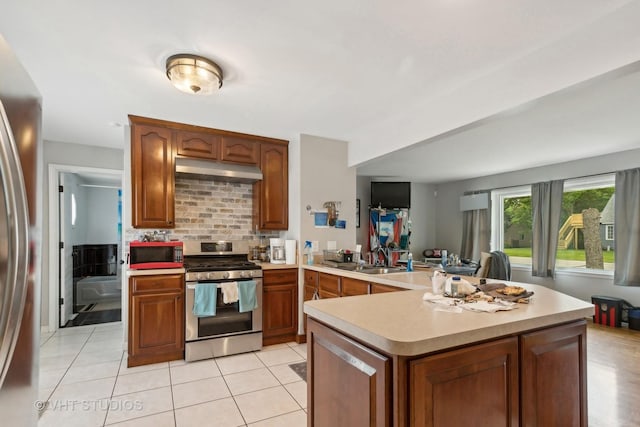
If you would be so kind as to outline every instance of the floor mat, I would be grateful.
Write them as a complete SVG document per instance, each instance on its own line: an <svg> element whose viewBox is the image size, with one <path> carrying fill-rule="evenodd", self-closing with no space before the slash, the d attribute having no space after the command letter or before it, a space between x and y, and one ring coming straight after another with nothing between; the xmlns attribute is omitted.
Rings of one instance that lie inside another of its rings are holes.
<svg viewBox="0 0 640 427"><path fill-rule="evenodd" d="M293 364L290 364L289 367L295 372L305 381L307 381L307 362L305 361L306 362L301 362Z"/></svg>
<svg viewBox="0 0 640 427"><path fill-rule="evenodd" d="M111 310L93 311L89 311L81 312L73 319L67 322L65 327L74 326L79 326L112 322L119 321L121 320L121 309L113 309Z"/></svg>

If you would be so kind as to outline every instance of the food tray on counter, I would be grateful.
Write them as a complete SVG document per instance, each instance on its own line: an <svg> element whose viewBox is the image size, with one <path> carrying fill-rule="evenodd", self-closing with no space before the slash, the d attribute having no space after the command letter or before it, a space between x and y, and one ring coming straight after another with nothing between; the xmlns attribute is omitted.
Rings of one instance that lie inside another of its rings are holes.
<svg viewBox="0 0 640 427"><path fill-rule="evenodd" d="M344 251L334 250L323 250L323 257L325 261L331 261L344 263L349 262L353 262L353 253L345 253Z"/></svg>

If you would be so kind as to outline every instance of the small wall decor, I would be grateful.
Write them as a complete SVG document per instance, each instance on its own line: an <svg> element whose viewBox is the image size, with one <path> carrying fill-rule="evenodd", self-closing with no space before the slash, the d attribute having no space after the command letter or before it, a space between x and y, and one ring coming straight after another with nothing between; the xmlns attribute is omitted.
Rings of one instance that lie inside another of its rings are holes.
<svg viewBox="0 0 640 427"><path fill-rule="evenodd" d="M356 199L356 217L355 215L356 228L360 228L360 199Z"/></svg>

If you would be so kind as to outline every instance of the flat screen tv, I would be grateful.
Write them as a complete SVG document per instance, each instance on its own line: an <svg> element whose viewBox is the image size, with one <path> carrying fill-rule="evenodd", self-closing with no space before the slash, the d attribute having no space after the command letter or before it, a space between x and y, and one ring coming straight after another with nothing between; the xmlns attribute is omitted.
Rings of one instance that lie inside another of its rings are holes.
<svg viewBox="0 0 640 427"><path fill-rule="evenodd" d="M371 182L371 208L379 207L392 209L395 208L410 208L410 201L411 189L410 182Z"/></svg>

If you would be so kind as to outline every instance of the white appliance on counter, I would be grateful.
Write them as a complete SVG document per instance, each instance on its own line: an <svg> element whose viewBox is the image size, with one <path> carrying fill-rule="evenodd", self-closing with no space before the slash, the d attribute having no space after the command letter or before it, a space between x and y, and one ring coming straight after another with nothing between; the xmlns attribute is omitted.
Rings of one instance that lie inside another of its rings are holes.
<svg viewBox="0 0 640 427"><path fill-rule="evenodd" d="M285 253L285 243L284 239L276 238L270 238L270 262L274 264L284 264L286 260Z"/></svg>

